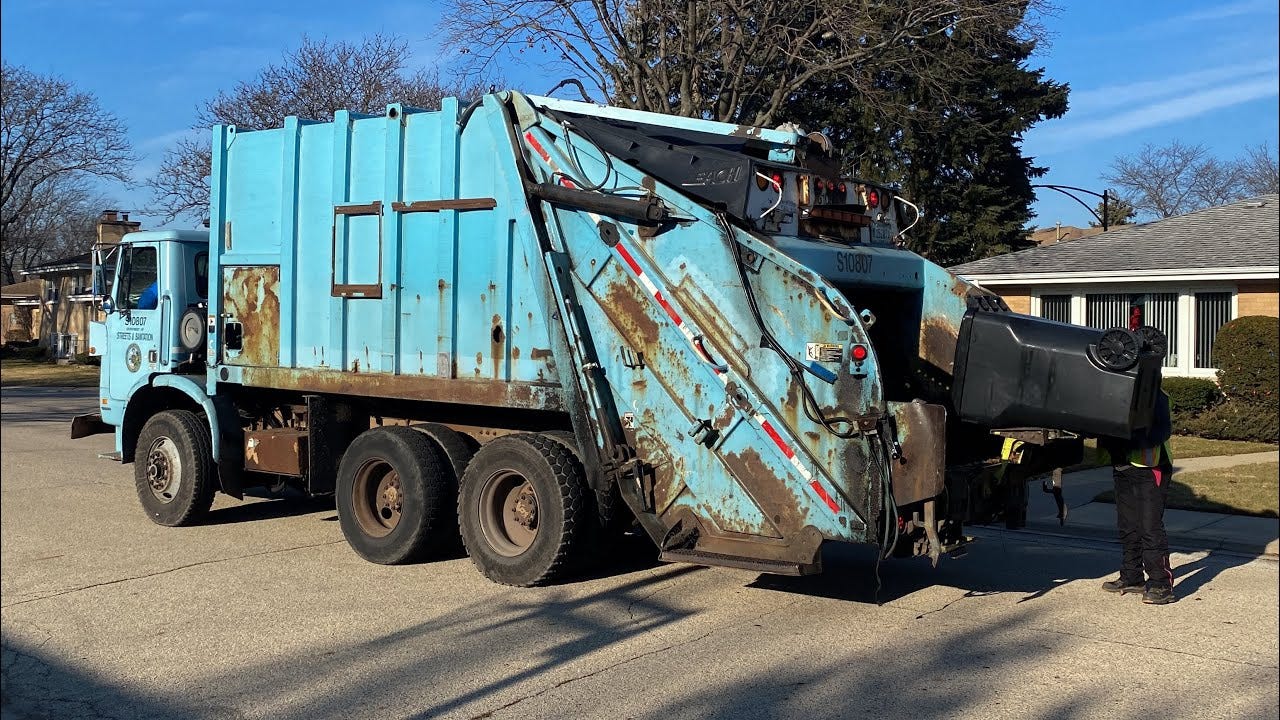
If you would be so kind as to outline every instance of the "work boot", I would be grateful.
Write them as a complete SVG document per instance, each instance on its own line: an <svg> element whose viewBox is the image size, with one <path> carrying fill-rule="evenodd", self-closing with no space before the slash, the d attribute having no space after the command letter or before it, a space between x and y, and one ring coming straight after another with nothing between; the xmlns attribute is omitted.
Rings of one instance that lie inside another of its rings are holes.
<svg viewBox="0 0 1280 720"><path fill-rule="evenodd" d="M1152 585L1144 591L1142 598L1143 603L1148 604L1160 605L1167 604L1174 602L1176 598L1171 588L1166 585Z"/></svg>
<svg viewBox="0 0 1280 720"><path fill-rule="evenodd" d="M1130 593L1142 593L1146 588L1145 584L1141 581L1135 582L1128 582L1122 579L1103 582L1102 589L1107 592L1118 593L1122 595Z"/></svg>

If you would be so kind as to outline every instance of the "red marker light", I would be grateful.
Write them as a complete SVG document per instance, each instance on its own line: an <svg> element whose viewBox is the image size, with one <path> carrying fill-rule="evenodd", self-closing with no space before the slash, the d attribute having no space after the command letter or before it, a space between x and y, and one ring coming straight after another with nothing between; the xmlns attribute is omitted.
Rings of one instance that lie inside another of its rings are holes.
<svg viewBox="0 0 1280 720"><path fill-rule="evenodd" d="M869 207L874 207L879 205L880 198L879 193L873 189L868 191L867 196L867 202Z"/></svg>
<svg viewBox="0 0 1280 720"><path fill-rule="evenodd" d="M781 173L775 172L772 176L773 182L780 188L782 185L784 177Z"/></svg>
<svg viewBox="0 0 1280 720"><path fill-rule="evenodd" d="M829 191L835 191L835 183L830 180L826 180L826 189Z"/></svg>
<svg viewBox="0 0 1280 720"><path fill-rule="evenodd" d="M846 183L842 182L838 185L839 192L843 194L847 192L847 187Z"/></svg>
<svg viewBox="0 0 1280 720"><path fill-rule="evenodd" d="M868 350L864 345L856 344L851 348L851 357L856 362L864 362L868 356Z"/></svg>

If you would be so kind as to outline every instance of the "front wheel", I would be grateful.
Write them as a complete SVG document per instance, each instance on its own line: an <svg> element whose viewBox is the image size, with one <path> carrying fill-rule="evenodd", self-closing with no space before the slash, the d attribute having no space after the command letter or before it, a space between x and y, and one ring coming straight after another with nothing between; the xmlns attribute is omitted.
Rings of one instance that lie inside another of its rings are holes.
<svg viewBox="0 0 1280 720"><path fill-rule="evenodd" d="M207 424L197 414L183 410L170 410L156 414L147 421L140 434L135 455L135 487L143 507L151 521L164 526L181 526L193 524L203 519L211 506L216 486L216 467L212 457L212 441Z"/></svg>

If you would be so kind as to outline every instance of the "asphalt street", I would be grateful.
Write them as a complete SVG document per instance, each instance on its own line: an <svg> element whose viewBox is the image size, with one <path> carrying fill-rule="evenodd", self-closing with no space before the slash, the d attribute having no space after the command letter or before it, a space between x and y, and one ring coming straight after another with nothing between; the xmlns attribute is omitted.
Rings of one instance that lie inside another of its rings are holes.
<svg viewBox="0 0 1280 720"><path fill-rule="evenodd" d="M608 573L545 589L511 589L489 583L463 558L405 567L380 567L359 559L344 543L332 505L296 500L217 501L209 524L179 530L154 526L139 509L129 467L95 457L111 448L110 436L68 440L68 417L95 404L93 390L4 389L0 430L0 624L4 718L545 718L1275 718L1278 714L1278 587L1275 561L1215 551L1174 554L1180 602L1160 608L1098 590L1118 562L1118 547L1110 542L978 529L979 540L963 559L885 562L876 593L874 553L867 548L829 547L824 576L780 579L741 571L656 564L638 549Z"/></svg>

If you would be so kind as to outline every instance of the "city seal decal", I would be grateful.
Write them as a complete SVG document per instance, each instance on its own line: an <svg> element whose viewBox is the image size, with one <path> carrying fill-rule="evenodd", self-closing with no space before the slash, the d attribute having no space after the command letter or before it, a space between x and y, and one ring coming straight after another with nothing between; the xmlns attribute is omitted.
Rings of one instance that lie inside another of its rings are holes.
<svg viewBox="0 0 1280 720"><path fill-rule="evenodd" d="M135 372L139 370L142 358L140 348L136 343L132 343L128 347L125 354L125 362L127 369L131 372Z"/></svg>

